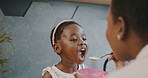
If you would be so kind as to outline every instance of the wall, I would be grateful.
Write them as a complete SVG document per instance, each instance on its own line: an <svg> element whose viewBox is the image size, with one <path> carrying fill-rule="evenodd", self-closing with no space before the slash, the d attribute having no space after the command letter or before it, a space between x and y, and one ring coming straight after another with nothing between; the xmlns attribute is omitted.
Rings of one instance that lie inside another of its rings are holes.
<svg viewBox="0 0 148 78"><path fill-rule="evenodd" d="M79 23L84 29L86 33L88 42L89 44L89 50L85 64L90 68L94 68L98 69L103 70L103 64L105 60L107 57L99 61L92 61L87 58L90 56L95 56L99 57L111 51L111 49L106 39L106 37L105 32L107 27L107 23L106 19L107 19L108 10L109 6L105 5L88 4L84 3L67 2L59 1L51 1L47 2L33 2L24 17L20 16L5 16L0 11L0 15L3 16L1 22L1 26L4 26L4 31L6 31L12 34L13 41L12 41L16 49L11 49L13 48L9 45L11 44L6 44L0 45L0 48L9 48L13 51L14 55L9 55L7 56L11 59L9 64L6 65L6 68L11 69L12 73L4 73L1 78L41 78L42 69L46 67L47 66L51 66L54 64L58 63L60 60L59 56L54 52L51 46L49 38L51 30L56 24L62 20L69 19L71 19ZM115 70L115 66L113 62L109 62L108 66L107 68L108 72L113 71Z"/></svg>

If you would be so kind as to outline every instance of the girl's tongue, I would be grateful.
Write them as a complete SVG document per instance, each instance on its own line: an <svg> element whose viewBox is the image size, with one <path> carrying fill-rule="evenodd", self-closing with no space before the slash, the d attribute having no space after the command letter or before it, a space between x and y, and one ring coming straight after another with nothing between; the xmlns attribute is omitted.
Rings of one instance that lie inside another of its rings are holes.
<svg viewBox="0 0 148 78"><path fill-rule="evenodd" d="M78 57L81 61L85 61L85 55L82 54L82 52L78 52Z"/></svg>

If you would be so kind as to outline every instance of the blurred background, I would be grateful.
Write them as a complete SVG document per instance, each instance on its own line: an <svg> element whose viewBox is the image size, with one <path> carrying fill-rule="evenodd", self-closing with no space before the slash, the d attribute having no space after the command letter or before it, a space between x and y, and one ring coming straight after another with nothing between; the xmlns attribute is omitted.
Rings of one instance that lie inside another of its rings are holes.
<svg viewBox="0 0 148 78"><path fill-rule="evenodd" d="M108 42L107 43L106 35L107 21L107 17L110 1L111 0L1 0L0 3L0 26L3 26L3 32L7 32L13 35L10 37L14 40L12 40L13 45L14 43L15 49L8 43L2 44L0 44L0 49L2 50L6 48L10 48L13 53L13 55L9 54L3 56L7 56L10 60L10 63L5 64L4 68L12 70L11 71L10 73L8 72L1 74L1 78L41 78L42 70L44 68L48 66L52 66L52 65L57 63L60 61L60 57L53 51L50 41L50 33L53 27L58 23L63 20L73 20L80 24L83 28L85 31L87 38L89 46L89 49L87 57L85 63L89 68L93 68L103 70L103 65L107 57L97 61L92 61L88 59L88 57L93 56L99 57L111 51L111 49ZM110 72L115 71L115 66L114 64L111 60L107 65L107 72Z"/></svg>

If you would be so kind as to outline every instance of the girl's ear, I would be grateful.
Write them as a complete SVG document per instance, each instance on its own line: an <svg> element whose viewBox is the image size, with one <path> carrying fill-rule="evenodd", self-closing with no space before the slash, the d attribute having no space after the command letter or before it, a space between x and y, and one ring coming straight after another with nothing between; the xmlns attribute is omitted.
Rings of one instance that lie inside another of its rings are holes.
<svg viewBox="0 0 148 78"><path fill-rule="evenodd" d="M60 44L59 43L55 43L53 46L54 50L57 54L60 54L62 52L62 48Z"/></svg>

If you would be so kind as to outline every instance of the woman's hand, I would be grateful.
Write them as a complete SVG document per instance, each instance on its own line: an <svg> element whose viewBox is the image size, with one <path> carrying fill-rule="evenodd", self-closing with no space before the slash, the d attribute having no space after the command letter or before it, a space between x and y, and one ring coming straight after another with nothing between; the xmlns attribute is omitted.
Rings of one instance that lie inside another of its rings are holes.
<svg viewBox="0 0 148 78"><path fill-rule="evenodd" d="M112 60L115 62L116 66L116 70L117 70L125 66L126 65L124 61L120 61L115 58L114 54L113 54L111 55L110 55L108 59L109 61Z"/></svg>

